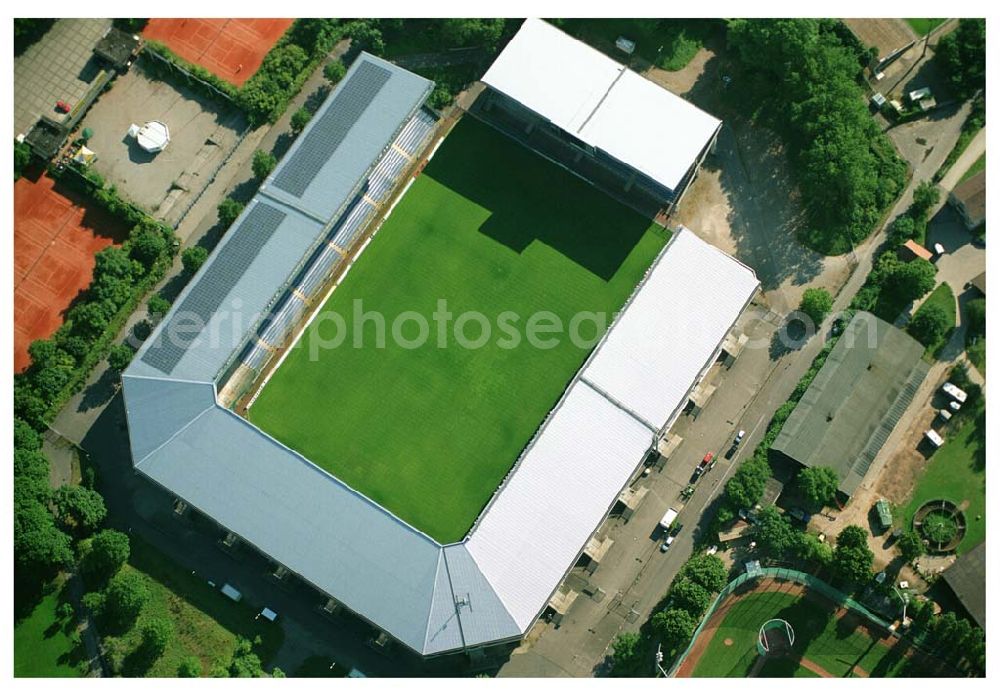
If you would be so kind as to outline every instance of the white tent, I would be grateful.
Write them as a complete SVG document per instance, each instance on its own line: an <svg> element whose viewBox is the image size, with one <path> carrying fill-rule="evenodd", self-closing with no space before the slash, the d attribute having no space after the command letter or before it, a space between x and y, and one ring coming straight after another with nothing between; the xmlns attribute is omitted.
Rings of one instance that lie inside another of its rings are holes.
<svg viewBox="0 0 1000 696"><path fill-rule="evenodd" d="M164 150L170 141L170 135L168 127L163 123L159 121L150 121L134 132L138 145L144 150L151 153L156 153ZM133 133L135 125L128 132Z"/></svg>

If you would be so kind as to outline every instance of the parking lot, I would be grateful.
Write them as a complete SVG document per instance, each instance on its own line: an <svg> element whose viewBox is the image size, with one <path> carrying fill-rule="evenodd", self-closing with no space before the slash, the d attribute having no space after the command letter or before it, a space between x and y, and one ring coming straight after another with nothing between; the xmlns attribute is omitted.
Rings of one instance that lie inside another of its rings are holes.
<svg viewBox="0 0 1000 696"><path fill-rule="evenodd" d="M93 130L88 146L97 153L98 159L93 167L126 197L170 224L175 225L212 179L217 170L235 148L246 126L243 115L232 106L209 101L184 88L151 77L143 70L141 60L129 73L118 78L110 91L104 94L92 108L80 126ZM131 124L141 125L155 119L166 124L170 132L170 143L162 152L151 154L143 151L127 133Z"/></svg>
<svg viewBox="0 0 1000 696"><path fill-rule="evenodd" d="M111 19L59 19L42 38L14 60L14 135L25 134L42 115L61 121L66 117L55 110L55 103L61 100L72 106L84 96L102 69L92 49L112 24Z"/></svg>

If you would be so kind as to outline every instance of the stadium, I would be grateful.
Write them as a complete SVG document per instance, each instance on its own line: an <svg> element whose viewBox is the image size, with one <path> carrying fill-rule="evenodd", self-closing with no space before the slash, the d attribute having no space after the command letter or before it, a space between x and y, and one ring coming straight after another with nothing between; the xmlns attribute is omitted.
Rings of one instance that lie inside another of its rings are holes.
<svg viewBox="0 0 1000 696"><path fill-rule="evenodd" d="M665 439L760 286L753 271L682 228L671 233L638 211L626 182L614 196L593 193L619 184L590 177L593 170L524 146L490 118L442 119L424 105L433 83L362 52L135 357L122 379L134 469L219 525L228 544L242 543L274 562L276 577L292 574L315 590L328 611L344 607L420 656L469 651L520 640L544 611L636 472ZM378 317L431 316L443 299L458 319L471 311L490 318L508 311L525 321L538 315L565 326L582 314L607 317L607 326L592 322L588 342L560 341L553 347L483 341L484 327L468 329L476 346L412 344L412 331L382 345L377 326L351 324L339 346L314 352L321 323L359 306ZM688 177L710 147L719 122L657 87L657 102L706 126L687 133L681 126L653 139L649 121L621 126ZM490 70L547 36L546 60L567 65L583 44L530 19ZM590 136L586 153L639 176L647 165L602 136ZM591 88L611 89L599 78ZM602 102L584 104L597 113Z"/></svg>

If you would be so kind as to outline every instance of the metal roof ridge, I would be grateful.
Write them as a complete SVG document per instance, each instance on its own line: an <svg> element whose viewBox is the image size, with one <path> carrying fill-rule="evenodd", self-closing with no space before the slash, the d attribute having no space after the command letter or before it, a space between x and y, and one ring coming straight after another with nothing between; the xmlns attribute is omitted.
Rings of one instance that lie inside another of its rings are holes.
<svg viewBox="0 0 1000 696"><path fill-rule="evenodd" d="M197 421L217 405L213 399L212 403L198 413L180 428L179 428L169 437L150 451L138 461L133 462L133 466L137 468L155 454L165 447L169 445L175 440Z"/></svg>

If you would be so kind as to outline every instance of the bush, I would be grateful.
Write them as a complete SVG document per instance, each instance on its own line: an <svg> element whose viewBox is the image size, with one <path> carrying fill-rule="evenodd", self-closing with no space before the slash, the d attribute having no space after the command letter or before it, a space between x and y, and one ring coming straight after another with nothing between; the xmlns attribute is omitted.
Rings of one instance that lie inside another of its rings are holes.
<svg viewBox="0 0 1000 696"><path fill-rule="evenodd" d="M189 656L184 658L178 667L178 677L185 678L196 678L200 676L202 670L200 661L195 656Z"/></svg>
<svg viewBox="0 0 1000 696"><path fill-rule="evenodd" d="M243 204L231 198L227 198L218 204L217 211L219 222L226 228L230 227L242 212L244 208Z"/></svg>
<svg viewBox="0 0 1000 696"><path fill-rule="evenodd" d="M155 617L146 621L141 630L141 643L139 649L143 654L145 658L152 661L162 656L174 635L174 626L168 618L162 617Z"/></svg>
<svg viewBox="0 0 1000 696"><path fill-rule="evenodd" d="M332 84L336 84L342 80L346 73L346 67L342 61L338 59L330 62L325 65L323 69L324 77Z"/></svg>
<svg viewBox="0 0 1000 696"><path fill-rule="evenodd" d="M255 177L260 180L265 179L275 168L277 164L277 160L273 154L262 150L256 150L253 157L252 164L252 169Z"/></svg>
<svg viewBox="0 0 1000 696"><path fill-rule="evenodd" d="M52 501L55 507L59 521L68 529L76 533L80 536L85 536L97 528L107 515L107 511L103 497L96 491L78 486L64 485L57 489L52 496Z"/></svg>
<svg viewBox="0 0 1000 696"><path fill-rule="evenodd" d="M130 237L130 256L141 263L144 269L148 270L165 254L168 243L161 230L147 226L139 225Z"/></svg>
<svg viewBox="0 0 1000 696"><path fill-rule="evenodd" d="M14 177L15 181L20 178L24 170L30 163L32 154L30 147L24 142L19 142L15 140L14 147Z"/></svg>
<svg viewBox="0 0 1000 696"><path fill-rule="evenodd" d="M967 333L973 336L985 336L986 326L986 302L985 298L980 297L968 301L966 305L967 321Z"/></svg>
<svg viewBox="0 0 1000 696"><path fill-rule="evenodd" d="M919 219L926 219L929 212L938 202L940 198L940 192L936 185L929 181L923 181L914 189L913 200L909 210L912 218Z"/></svg>
<svg viewBox="0 0 1000 696"><path fill-rule="evenodd" d="M13 445L15 450L21 449L31 451L37 451L41 449L42 443L42 439L38 432L30 425L25 421L19 418L14 418L14 428Z"/></svg>
<svg viewBox="0 0 1000 696"><path fill-rule="evenodd" d="M187 274L192 275L197 272L207 259L209 255L208 250L201 246L196 245L187 248L182 253L182 263L184 270ZM241 210L226 210L224 215L228 216L233 215L233 221L240 214ZM220 204L219 214L221 223L223 214L222 205L232 199L227 199ZM228 227L231 221L226 226Z"/></svg>

